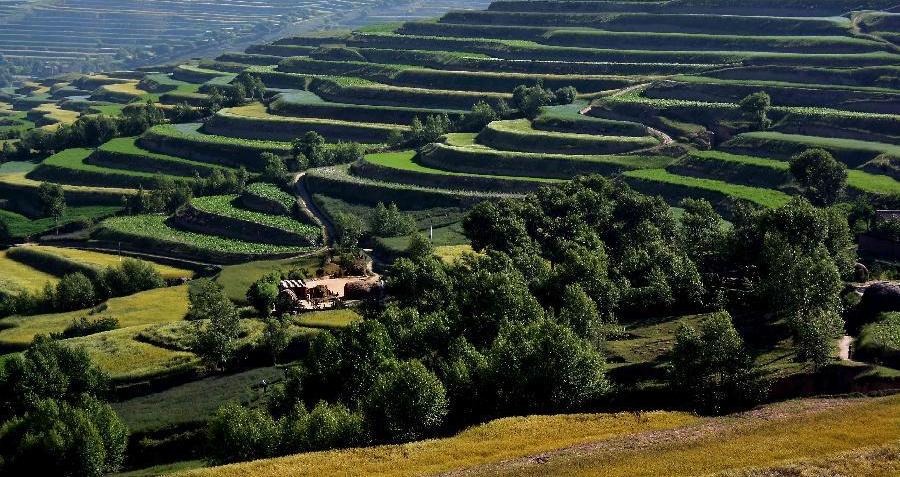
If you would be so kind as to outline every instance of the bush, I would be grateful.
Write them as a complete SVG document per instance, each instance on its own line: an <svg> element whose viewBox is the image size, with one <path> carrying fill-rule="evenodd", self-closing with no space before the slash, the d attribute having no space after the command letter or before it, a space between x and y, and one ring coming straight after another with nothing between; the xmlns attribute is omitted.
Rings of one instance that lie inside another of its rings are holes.
<svg viewBox="0 0 900 477"><path fill-rule="evenodd" d="M279 420L279 425L281 437L280 453L284 455L304 452L362 446L369 442L368 430L361 414L352 412L342 404L330 404L321 400L310 413L302 403L297 404L294 410Z"/></svg>
<svg viewBox="0 0 900 477"><path fill-rule="evenodd" d="M217 463L223 464L271 457L276 455L278 447L278 430L272 418L263 409L248 409L236 403L228 403L219 409L207 424L207 435L209 443L210 459Z"/></svg>
<svg viewBox="0 0 900 477"><path fill-rule="evenodd" d="M671 366L668 378L670 387L690 403L694 410L705 413L720 414L753 406L765 397L766 387L745 348L743 340L734 328L729 313L721 312L709 317L701 326L699 331L684 325L678 330L671 354Z"/></svg>
<svg viewBox="0 0 900 477"><path fill-rule="evenodd" d="M366 413L373 425L376 435L394 442L402 442L420 439L434 434L443 426L448 408L445 388L438 378L418 361L398 362L389 370L379 375L365 403Z"/></svg>
<svg viewBox="0 0 900 477"><path fill-rule="evenodd" d="M842 198L846 190L848 177L847 168L844 164L837 161L829 152L822 149L810 149L793 157L790 163L790 171L796 179L804 188L804 194L814 205L823 206L832 205Z"/></svg>
<svg viewBox="0 0 900 477"><path fill-rule="evenodd" d="M96 304L97 298L93 282L86 276L79 272L65 275L56 286L55 301L55 306L58 310L65 311L77 310L91 307Z"/></svg>
<svg viewBox="0 0 900 477"><path fill-rule="evenodd" d="M279 290L278 286L281 279L281 274L277 272L271 272L254 282L246 292L247 302L258 311L260 315L266 317L270 315L274 309Z"/></svg>
<svg viewBox="0 0 900 477"><path fill-rule="evenodd" d="M102 272L101 281L108 297L124 296L165 286L165 282L158 270L151 264L141 260L126 257L118 266L109 266Z"/></svg>
<svg viewBox="0 0 900 477"><path fill-rule="evenodd" d="M0 470L6 475L67 475L83 477L100 477L108 473L117 471L123 461L127 440L128 430L110 406L91 397L84 397L77 406L48 399L39 401L33 409L19 418L13 419L0 430Z"/></svg>
<svg viewBox="0 0 900 477"><path fill-rule="evenodd" d="M370 229L374 235L382 237L392 237L408 235L416 231L417 227L417 223L414 217L402 213L398 208L396 204L392 202L387 206L383 203L379 201L370 219Z"/></svg>
<svg viewBox="0 0 900 477"><path fill-rule="evenodd" d="M54 338L64 339L76 337L86 336L106 331L117 329L119 326L119 322L116 318L110 317L102 317L92 320L85 316L77 319L73 319L72 323L58 336L54 336Z"/></svg>

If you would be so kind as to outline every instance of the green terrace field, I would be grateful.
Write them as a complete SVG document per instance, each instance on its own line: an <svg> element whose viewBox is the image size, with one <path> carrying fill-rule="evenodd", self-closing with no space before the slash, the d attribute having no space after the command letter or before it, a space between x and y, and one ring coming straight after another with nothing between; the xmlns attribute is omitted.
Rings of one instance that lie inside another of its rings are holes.
<svg viewBox="0 0 900 477"><path fill-rule="evenodd" d="M27 245L29 246L12 248L7 251L8 258L28 264L37 269L42 269L46 272L61 275L69 270L78 268L100 270L107 267L119 265L122 261L123 257L113 254L73 248L67 248L43 245ZM154 269L165 279L173 280L194 277L193 271L157 263L150 262ZM28 251L27 257L15 252Z"/></svg>
<svg viewBox="0 0 900 477"><path fill-rule="evenodd" d="M175 227L167 223L167 218L162 215L140 215L128 217L117 217L104 220L100 225L98 237L108 241L121 241L145 250L181 255L221 263L225 263L263 258L268 256L293 255L308 251L308 247L292 245L279 245L258 243L201 233L192 232Z"/></svg>
<svg viewBox="0 0 900 477"><path fill-rule="evenodd" d="M138 143L138 138L116 138L102 145L87 158L86 162L94 165L116 169L123 169L142 172L191 177L195 172L205 176L216 170L226 170L224 166L188 160L173 156L155 153L142 149Z"/></svg>
<svg viewBox="0 0 900 477"><path fill-rule="evenodd" d="M103 187L111 187L136 189L142 185L149 186L154 177L154 173L125 169L117 169L91 164L88 159L93 154L93 150L77 148L78 149L68 149L47 158L27 176L31 179L56 182L69 185Z"/></svg>
<svg viewBox="0 0 900 477"><path fill-rule="evenodd" d="M299 221L286 215L276 215L243 208L237 195L224 195L220 196L209 196L196 198L191 201L191 208L197 215L193 220L204 223L197 230L216 230L220 234L237 236L249 241L289 244L315 244L320 234L319 228Z"/></svg>
<svg viewBox="0 0 900 477"><path fill-rule="evenodd" d="M249 170L260 170L264 166L259 159L260 153L267 152L285 156L291 151L289 142L250 140L234 137L200 133L201 124L194 123L170 124L154 126L146 132L138 139L137 144L143 149L161 154L174 156L193 161L237 167L243 165Z"/></svg>
<svg viewBox="0 0 900 477"><path fill-rule="evenodd" d="M0 286L0 295L10 293L16 293L22 291L27 291L34 292L39 291L48 283L54 285L58 280L56 276L49 273L46 273L9 258L6 251L1 251L0 256Z"/></svg>

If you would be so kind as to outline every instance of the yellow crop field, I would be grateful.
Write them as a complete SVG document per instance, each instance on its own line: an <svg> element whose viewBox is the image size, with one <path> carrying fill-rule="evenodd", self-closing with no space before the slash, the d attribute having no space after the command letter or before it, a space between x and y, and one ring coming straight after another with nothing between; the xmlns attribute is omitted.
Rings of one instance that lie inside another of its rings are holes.
<svg viewBox="0 0 900 477"><path fill-rule="evenodd" d="M55 276L30 267L7 257L5 251L0 251L0 290L13 291L23 290L34 291L40 290L48 282L54 284L59 280Z"/></svg>
<svg viewBox="0 0 900 477"><path fill-rule="evenodd" d="M104 253L78 249L54 247L50 246L31 246L34 250L63 257L82 263L102 268L110 266L115 266L122 262L122 257L115 255ZM153 267L166 279L185 278L191 278L194 274L192 271L165 265L153 263Z"/></svg>
<svg viewBox="0 0 900 477"><path fill-rule="evenodd" d="M118 320L120 329L115 331L122 331L127 328L182 320L188 311L187 284L176 287L160 288L139 293L129 296L110 299L106 304L106 309L89 316L90 310L81 310L70 312L22 317L11 317L0 320L0 324L11 327L0 331L0 344L12 347L26 347L36 335L61 332L76 319L87 316L96 318L101 316L112 317Z"/></svg>
<svg viewBox="0 0 900 477"><path fill-rule="evenodd" d="M356 476L360 475L405 476L424 475L491 463L599 440L636 433L675 428L697 422L698 418L687 413L665 412L650 412L638 416L630 413L610 414L584 414L504 418L471 428L451 438L431 440L400 445L391 445L349 450L307 453L288 457L193 471L178 475L191 476L227 477L252 475L256 477L281 476Z"/></svg>

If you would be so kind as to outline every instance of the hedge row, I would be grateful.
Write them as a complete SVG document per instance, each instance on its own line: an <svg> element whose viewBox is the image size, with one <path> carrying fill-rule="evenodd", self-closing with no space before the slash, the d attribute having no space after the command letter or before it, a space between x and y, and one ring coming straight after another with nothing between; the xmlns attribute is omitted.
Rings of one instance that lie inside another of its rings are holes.
<svg viewBox="0 0 900 477"><path fill-rule="evenodd" d="M136 145L137 138L116 138L102 145L87 157L86 163L108 168L135 171L192 177L197 173L204 176L208 175L217 170L225 170L222 166L187 160L178 157L160 154L144 150Z"/></svg>
<svg viewBox="0 0 900 477"><path fill-rule="evenodd" d="M546 183L541 181L503 177L492 177L486 175L446 172L434 170L428 172L390 167L364 160L351 165L350 173L358 177L384 182L406 184L429 188L492 193L509 193L524 194L535 190Z"/></svg>
<svg viewBox="0 0 900 477"><path fill-rule="evenodd" d="M664 170L647 169L624 172L623 178L626 182L639 192L650 195L660 195L669 203L674 205L686 198L702 198L710 201L721 213L729 213L728 206L735 201L746 201L765 207L779 207L788 202L789 196L782 192L773 190L733 184L717 180L684 176L669 173Z"/></svg>
<svg viewBox="0 0 900 477"><path fill-rule="evenodd" d="M758 159L724 153L717 151L707 151L688 155L665 169L674 174L686 176L714 179L730 183L769 188L781 188L792 182L793 178L786 162L769 159Z"/></svg>
<svg viewBox="0 0 900 477"><path fill-rule="evenodd" d="M155 251L169 255L183 256L196 260L204 260L216 263L235 263L270 258L288 257L310 250L305 247L295 247L248 242L205 234L201 234L174 228L168 223L165 216L157 215L139 215L141 216L116 217L103 221L97 234L98 239L109 241L122 242L123 246L151 252Z"/></svg>
<svg viewBox="0 0 900 477"><path fill-rule="evenodd" d="M269 110L274 114L282 116L313 117L344 121L375 122L389 124L408 125L416 117L423 119L430 115L440 114L459 115L465 112L457 110L377 106L326 102L321 100L317 101L310 100L295 94L282 94L269 105Z"/></svg>
<svg viewBox="0 0 900 477"><path fill-rule="evenodd" d="M326 100L335 102L358 103L374 105L467 110L480 101L485 101L496 106L501 100L508 100L512 97L508 94L480 92L436 90L421 88L398 87L379 84L343 85L329 79L315 79L311 84L310 89Z"/></svg>
<svg viewBox="0 0 900 477"><path fill-rule="evenodd" d="M866 86L893 89L900 89L900 66L877 66L849 69L822 68L770 65L762 66L745 66L734 68L728 68L705 73L705 76L724 79L758 81L772 81L829 85Z"/></svg>
<svg viewBox="0 0 900 477"><path fill-rule="evenodd" d="M291 215L296 204L296 198L283 190L274 184L258 182L248 185L244 190L240 198L241 204L248 209L271 214Z"/></svg>
<svg viewBox="0 0 900 477"><path fill-rule="evenodd" d="M726 80L714 80L706 81L701 78L689 82L675 81L658 82L643 92L645 97L660 99L672 99L692 101L736 103L748 95L761 90L769 94L773 104L781 106L824 107L862 112L888 114L897 112L897 104L900 104L900 94L878 91L864 91L848 89L837 89L809 86L809 87L760 82L756 83Z"/></svg>
<svg viewBox="0 0 900 477"><path fill-rule="evenodd" d="M874 41L852 37L770 36L689 34L681 33L633 32L592 31L582 30L558 30L547 33L542 43L551 45L592 48L602 44L603 48L632 50L707 51L742 51L798 53L860 53L886 50L885 45Z"/></svg>
<svg viewBox="0 0 900 477"><path fill-rule="evenodd" d="M191 83L204 83L219 77L228 75L227 73L203 68L193 65L183 64L178 66L173 70L172 77L173 79Z"/></svg>
<svg viewBox="0 0 900 477"><path fill-rule="evenodd" d="M582 92L590 92L617 89L633 84L634 80L622 77L606 76L530 74L522 73L499 73L475 71L451 71L421 68L400 67L375 63L324 61L306 58L289 58L279 64L279 71L304 74L360 77L396 86L418 87L430 89L505 92L510 91L520 84L532 84L540 80L548 87L553 88L573 86ZM367 49L360 52L366 55Z"/></svg>
<svg viewBox="0 0 900 477"><path fill-rule="evenodd" d="M789 16L839 16L850 10L881 10L893 6L892 0L869 0L860 2L851 0L817 1L805 0L783 2L776 0L747 0L736 3L728 3L712 0L672 0L664 2L594 1L572 0L500 0L492 2L488 9L492 11L593 13L612 12L678 13L699 14L764 15Z"/></svg>
<svg viewBox="0 0 900 477"><path fill-rule="evenodd" d="M226 53L217 57L216 60L221 62L260 66L275 65L283 58L279 56L244 53Z"/></svg>
<svg viewBox="0 0 900 477"><path fill-rule="evenodd" d="M198 233L214 235L255 243L291 246L304 246L315 245L320 232L298 222L296 227L288 231L286 227L272 225L280 222L294 220L284 216L270 216L257 212L249 212L245 214L232 214L229 210L218 208L202 201L217 196L195 199L189 207L182 213L173 218L173 223L182 229ZM243 215L251 215L256 216L252 220L243 218ZM270 220L277 217L284 220Z"/></svg>
<svg viewBox="0 0 900 477"><path fill-rule="evenodd" d="M490 72L502 72L536 74L579 75L631 75L693 73L705 71L711 68L725 65L668 63L664 62L641 62L632 57L627 57L621 63L572 61L543 61L531 59L518 60L514 59L485 58L477 55L466 56L450 55L440 52L413 50L367 49L362 51L369 62L401 64L419 66L442 70L458 70Z"/></svg>
<svg viewBox="0 0 900 477"><path fill-rule="evenodd" d="M623 153L653 147L659 145L659 141L649 136L601 136L585 134L551 132L533 129L529 121L525 119L505 121L496 121L490 124L482 130L477 139L479 143L498 149L511 151L562 154L574 154L595 155Z"/></svg>

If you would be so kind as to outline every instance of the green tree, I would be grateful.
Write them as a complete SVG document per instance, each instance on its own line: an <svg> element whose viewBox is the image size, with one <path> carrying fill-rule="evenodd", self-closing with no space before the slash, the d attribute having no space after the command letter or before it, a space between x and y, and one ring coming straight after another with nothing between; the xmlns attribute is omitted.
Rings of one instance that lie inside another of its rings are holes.
<svg viewBox="0 0 900 477"><path fill-rule="evenodd" d="M574 284L566 287L562 296L561 305L557 318L558 322L569 327L579 336L595 346L599 347L604 335L603 324L596 303L591 299L580 285Z"/></svg>
<svg viewBox="0 0 900 477"><path fill-rule="evenodd" d="M790 171L797 181L804 189L804 194L814 205L825 206L834 204L844 196L847 185L847 179L848 175L846 166L835 159L829 152L822 149L810 149L793 157L790 163Z"/></svg>
<svg viewBox="0 0 900 477"><path fill-rule="evenodd" d="M265 327L263 332L261 344L268 352L272 359L273 363L277 364L278 358L287 348L290 343L290 336L289 329L291 321L288 315L282 314L283 315L270 316L265 319Z"/></svg>
<svg viewBox="0 0 900 477"><path fill-rule="evenodd" d="M259 77L246 72L242 72L235 78L234 83L243 85L246 97L252 100L262 101L264 98L266 90L266 86Z"/></svg>
<svg viewBox="0 0 900 477"><path fill-rule="evenodd" d="M109 387L108 377L91 363L87 353L82 349L68 346L60 342L44 337L39 336L25 352L15 355L4 361L0 378L0 423L15 414L22 414L34 408L38 402L48 399L73 404L78 403L82 396L104 397Z"/></svg>
<svg viewBox="0 0 900 477"><path fill-rule="evenodd" d="M89 308L96 304L96 294L93 282L81 272L76 272L70 274L64 275L57 284L55 296L56 300L56 306L59 310L68 311Z"/></svg>
<svg viewBox="0 0 900 477"><path fill-rule="evenodd" d="M499 119L499 115L491 105L484 101L480 101L472 107L471 111L464 116L461 125L461 129L471 132L479 132L490 123Z"/></svg>
<svg viewBox="0 0 900 477"><path fill-rule="evenodd" d="M550 320L540 320L529 323L510 322L505 325L487 352L489 371L488 381L493 388L497 410L504 415L536 413L563 412L579 408L607 393L610 387L605 375L603 359L593 346L577 336L570 328Z"/></svg>
<svg viewBox="0 0 900 477"><path fill-rule="evenodd" d="M419 439L433 435L443 426L448 409L445 387L436 376L418 361L412 360L397 363L378 376L365 403L366 411L377 435L393 442L402 442Z"/></svg>
<svg viewBox="0 0 900 477"><path fill-rule="evenodd" d="M806 313L789 316L789 322L794 330L796 344L798 352L798 359L809 362L817 369L824 366L833 359L836 348L837 340L844 332L844 321L841 315L832 310L817 308Z"/></svg>
<svg viewBox="0 0 900 477"><path fill-rule="evenodd" d="M540 82L534 86L519 85L514 89L512 103L515 108L522 112L526 117L531 119L535 118L540 111L542 107L556 103L557 97L553 91L544 88L542 83Z"/></svg>
<svg viewBox="0 0 900 477"><path fill-rule="evenodd" d="M39 187L38 194L42 210L45 216L52 217L58 228L60 220L66 213L66 201L62 186L58 184L46 182L42 182Z"/></svg>
<svg viewBox="0 0 900 477"><path fill-rule="evenodd" d="M279 184L284 183L287 173L287 169L281 157L269 152L263 152L260 156L261 161L265 164L262 176L263 180Z"/></svg>
<svg viewBox="0 0 900 477"><path fill-rule="evenodd" d="M189 289L189 310L186 318L190 320L208 320L220 313L230 313L234 311L234 306L225 293L223 288L220 284L209 279L201 278L190 282Z"/></svg>
<svg viewBox="0 0 900 477"><path fill-rule="evenodd" d="M107 267L102 273L101 281L109 296L127 296L142 291L158 288L165 286L165 281L157 269L151 264L141 260L126 257L119 265Z"/></svg>
<svg viewBox="0 0 900 477"><path fill-rule="evenodd" d="M668 377L670 387L691 404L694 410L705 413L719 414L750 407L759 402L765 397L767 386L746 350L742 339L735 328L728 313L721 312L709 316L701 325L699 331L689 326L682 326L676 334L676 339L670 354L671 366Z"/></svg>
<svg viewBox="0 0 900 477"><path fill-rule="evenodd" d="M194 280L189 290L189 310L187 319L197 320L192 350L211 368L221 370L227 366L236 351L237 341L240 336L240 321L237 311L231 301L227 298L221 285L206 279Z"/></svg>
<svg viewBox="0 0 900 477"><path fill-rule="evenodd" d="M233 402L223 405L208 422L206 431L211 453L210 457L213 462L223 464L271 457L276 455L279 445L279 436L278 429L271 416L262 409L250 409Z"/></svg>
<svg viewBox="0 0 900 477"><path fill-rule="evenodd" d="M246 293L247 300L258 312L262 317L268 317L274 310L279 291L278 287L281 279L281 272L270 272L257 280L250 286Z"/></svg>
<svg viewBox="0 0 900 477"><path fill-rule="evenodd" d="M318 133L313 131L308 131L303 136L292 141L292 155L297 158L301 155L306 158L307 162L311 165L322 164L328 162L327 158L328 150L326 144L325 138Z"/></svg>
<svg viewBox="0 0 900 477"><path fill-rule="evenodd" d="M762 91L748 95L739 102L739 108L745 115L755 122L758 128L764 129L769 127L770 121L767 116L769 110L771 106L771 97L766 93Z"/></svg>
<svg viewBox="0 0 900 477"><path fill-rule="evenodd" d="M392 237L406 235L413 233L417 228L417 224L414 218L401 212L395 203L391 202L387 207L383 202L378 202L374 211L370 218L370 229L374 235L385 237Z"/></svg>
<svg viewBox="0 0 900 477"><path fill-rule="evenodd" d="M51 475L85 477L98 477L118 470L123 460L129 432L110 406L86 395L77 405L47 399L37 402L35 407L20 417L15 418L0 428L0 471L5 475Z"/></svg>
<svg viewBox="0 0 900 477"><path fill-rule="evenodd" d="M339 403L331 404L321 400L310 412L302 403L298 403L292 411L279 420L281 443L280 453L284 454L362 446L368 443L369 435L364 418L360 413L350 411L347 407Z"/></svg>

